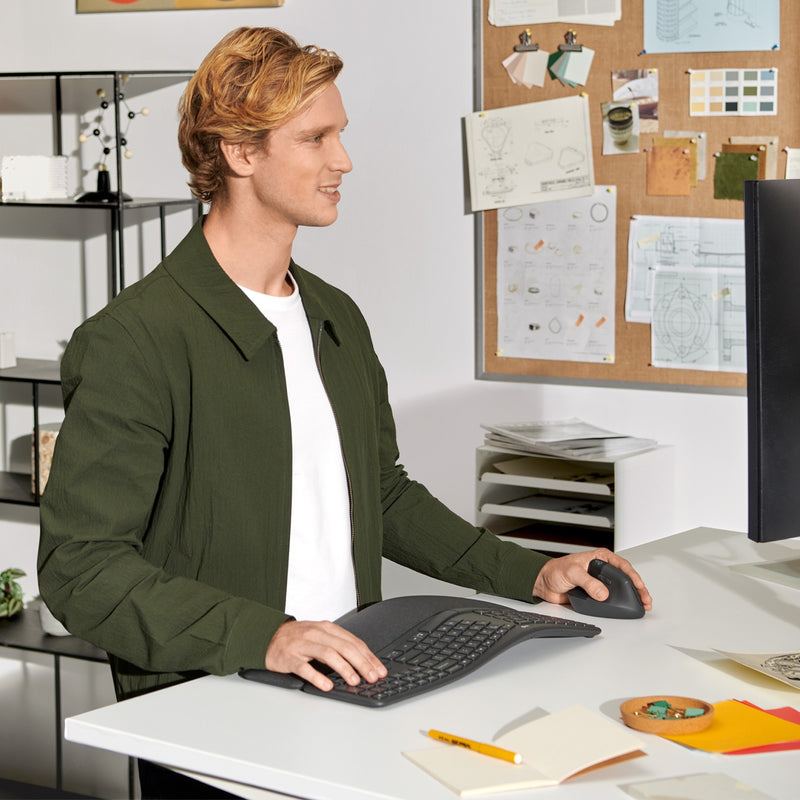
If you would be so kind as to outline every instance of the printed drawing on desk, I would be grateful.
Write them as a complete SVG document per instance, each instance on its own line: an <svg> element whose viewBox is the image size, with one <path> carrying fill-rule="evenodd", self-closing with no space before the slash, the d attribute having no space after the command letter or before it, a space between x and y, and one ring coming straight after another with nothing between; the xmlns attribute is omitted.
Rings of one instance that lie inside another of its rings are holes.
<svg viewBox="0 0 800 800"><path fill-rule="evenodd" d="M579 95L474 113L466 117L466 137L472 210L476 211L544 201L592 195L594 178L588 105L587 97Z"/></svg>
<svg viewBox="0 0 800 800"><path fill-rule="evenodd" d="M589 197L507 208L498 213L497 290L498 356L509 357L612 363L614 358L615 314L615 256L616 194L613 187L597 186Z"/></svg>
<svg viewBox="0 0 800 800"><path fill-rule="evenodd" d="M776 653L737 653L714 649L717 652L743 665L800 690L800 652Z"/></svg>

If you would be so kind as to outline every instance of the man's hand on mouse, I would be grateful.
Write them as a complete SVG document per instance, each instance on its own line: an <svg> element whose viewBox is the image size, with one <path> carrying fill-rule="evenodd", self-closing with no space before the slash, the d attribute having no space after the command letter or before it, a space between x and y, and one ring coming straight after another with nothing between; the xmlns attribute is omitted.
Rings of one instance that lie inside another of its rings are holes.
<svg viewBox="0 0 800 800"><path fill-rule="evenodd" d="M265 660L265 669L285 673L293 673L306 680L322 691L328 691L333 688L333 682L312 666L311 661L315 660L332 668L350 685L355 686L363 680L372 683L386 676L386 668L362 640L340 626L328 621L299 621L291 620L282 624L275 633L267 649Z"/></svg>
<svg viewBox="0 0 800 800"><path fill-rule="evenodd" d="M603 602L608 596L608 589L602 582L588 574L589 563L596 558L618 567L630 577L641 598L645 611L652 610L652 599L641 577L629 561L605 548L600 548L595 550L571 554L552 559L543 566L538 575L532 592L533 596L554 604L565 604L569 602L568 591L577 586L582 587L590 597Z"/></svg>

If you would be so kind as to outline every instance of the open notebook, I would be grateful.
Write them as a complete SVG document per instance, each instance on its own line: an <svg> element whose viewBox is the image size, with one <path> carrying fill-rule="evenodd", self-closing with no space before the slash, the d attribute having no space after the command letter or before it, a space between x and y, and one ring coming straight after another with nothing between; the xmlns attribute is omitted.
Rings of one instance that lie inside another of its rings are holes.
<svg viewBox="0 0 800 800"><path fill-rule="evenodd" d="M467 797L503 791L553 786L587 769L606 765L615 761L643 754L641 739L622 725L577 705L521 725L493 740L494 745L523 754L523 763L518 765L452 745L445 744L403 753L406 757L459 795Z"/></svg>

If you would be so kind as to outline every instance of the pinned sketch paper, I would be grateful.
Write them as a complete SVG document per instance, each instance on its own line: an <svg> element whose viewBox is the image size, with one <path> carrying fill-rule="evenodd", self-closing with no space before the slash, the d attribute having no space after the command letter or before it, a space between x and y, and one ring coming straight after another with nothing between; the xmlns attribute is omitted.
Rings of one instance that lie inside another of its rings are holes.
<svg viewBox="0 0 800 800"><path fill-rule="evenodd" d="M597 186L590 197L505 208L498 215L497 288L498 356L509 357L611 363L614 359L615 316L616 236L616 194L613 187Z"/></svg>
<svg viewBox="0 0 800 800"><path fill-rule="evenodd" d="M800 148L790 148L786 147L786 158L785 179L796 179L800 178Z"/></svg>
<svg viewBox="0 0 800 800"><path fill-rule="evenodd" d="M726 219L636 215L630 222L628 245L628 269L625 311L627 321L650 323L653 300L653 282L656 269L682 266L692 270L700 268L745 270L744 222L740 219Z"/></svg>
<svg viewBox="0 0 800 800"><path fill-rule="evenodd" d="M735 0L728 2L668 2L664 0L644 0L644 48L647 53L675 53L698 52L766 51L779 48L780 43L780 0L761 0L750 2Z"/></svg>
<svg viewBox="0 0 800 800"><path fill-rule="evenodd" d="M588 99L578 95L473 113L466 117L466 138L472 211L592 195L594 179Z"/></svg>
<svg viewBox="0 0 800 800"><path fill-rule="evenodd" d="M714 199L721 199L744 200L744 182L750 180L757 180L759 171L759 161L758 156L748 153L728 152L723 151L715 154L714 188Z"/></svg>
<svg viewBox="0 0 800 800"><path fill-rule="evenodd" d="M691 192L691 159L689 149L680 145L659 145L647 149L647 163L646 191L649 196L688 196Z"/></svg>
<svg viewBox="0 0 800 800"><path fill-rule="evenodd" d="M653 295L651 317L651 356L653 367L735 372L746 372L746 338L744 284L744 269L666 269L656 267L653 277Z"/></svg>
<svg viewBox="0 0 800 800"><path fill-rule="evenodd" d="M621 18L621 0L489 0L488 21L495 26L542 24L552 22L565 22L577 24L612 25Z"/></svg>
<svg viewBox="0 0 800 800"><path fill-rule="evenodd" d="M778 69L771 67L741 69L737 68L719 68L704 70L692 70L690 76L690 93L689 108L691 116L773 116L777 114L778 98Z"/></svg>
<svg viewBox="0 0 800 800"><path fill-rule="evenodd" d="M523 754L523 763L518 765L451 745L443 745L403 753L403 755L460 796L473 797L497 792L557 785L577 773L590 768L608 765L622 759L644 754L642 740L622 725L579 706L574 706L519 726L497 738L493 744Z"/></svg>
<svg viewBox="0 0 800 800"><path fill-rule="evenodd" d="M800 691L800 652L746 653L738 653L719 650L715 651L743 665L786 684Z"/></svg>

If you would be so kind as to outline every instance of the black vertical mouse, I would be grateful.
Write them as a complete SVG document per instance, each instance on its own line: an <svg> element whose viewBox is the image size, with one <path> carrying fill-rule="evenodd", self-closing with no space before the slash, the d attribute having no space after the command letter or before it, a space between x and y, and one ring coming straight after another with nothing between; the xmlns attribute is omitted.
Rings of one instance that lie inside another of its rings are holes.
<svg viewBox="0 0 800 800"><path fill-rule="evenodd" d="M620 569L599 559L593 559L589 564L588 573L606 585L609 590L609 597L604 601L594 600L582 587L575 587L568 592L573 610L586 615L609 618L634 619L644 616L645 611L640 597L630 578Z"/></svg>

